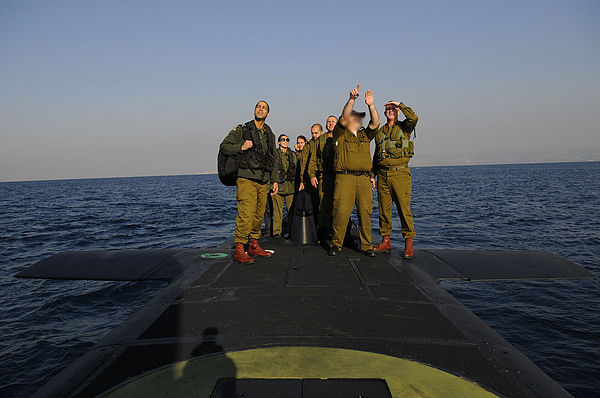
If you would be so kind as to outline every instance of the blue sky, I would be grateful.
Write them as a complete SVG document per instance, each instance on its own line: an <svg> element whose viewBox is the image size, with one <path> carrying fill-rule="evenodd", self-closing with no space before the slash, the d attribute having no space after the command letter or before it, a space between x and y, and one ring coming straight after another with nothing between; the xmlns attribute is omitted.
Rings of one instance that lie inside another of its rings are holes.
<svg viewBox="0 0 600 398"><path fill-rule="evenodd" d="M328 114L339 114L349 91L358 81L363 89L372 88L379 111L388 99L402 100L420 115L414 165L549 160L600 160L597 118L600 100L600 1L476 1L310 2L72 1L4 1L0 4L0 180L10 180L191 173L214 170L218 143L234 125L249 120L254 103L261 97L270 101L272 111L268 121L276 133L307 134L312 123L323 122ZM366 108L360 97L359 108Z"/></svg>

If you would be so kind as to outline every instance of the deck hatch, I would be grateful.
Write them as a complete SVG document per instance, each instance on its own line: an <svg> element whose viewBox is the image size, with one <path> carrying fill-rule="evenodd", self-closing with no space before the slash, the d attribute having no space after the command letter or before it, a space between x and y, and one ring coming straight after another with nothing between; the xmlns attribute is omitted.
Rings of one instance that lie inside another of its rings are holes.
<svg viewBox="0 0 600 398"><path fill-rule="evenodd" d="M210 398L310 398L333 397L347 397L392 398L390 391L385 380L381 379L278 379L256 378L221 378L217 382Z"/></svg>

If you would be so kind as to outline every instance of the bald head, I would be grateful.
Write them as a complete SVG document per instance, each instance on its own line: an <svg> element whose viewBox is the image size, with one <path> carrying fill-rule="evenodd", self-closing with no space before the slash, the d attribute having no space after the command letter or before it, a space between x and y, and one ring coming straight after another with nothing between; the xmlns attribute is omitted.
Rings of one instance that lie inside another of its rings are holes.
<svg viewBox="0 0 600 398"><path fill-rule="evenodd" d="M332 132L336 125L338 120L336 116L331 115L327 118L326 123L326 128L328 132Z"/></svg>
<svg viewBox="0 0 600 398"><path fill-rule="evenodd" d="M312 139L315 140L323 133L323 128L321 124L316 123L311 126L311 131Z"/></svg>

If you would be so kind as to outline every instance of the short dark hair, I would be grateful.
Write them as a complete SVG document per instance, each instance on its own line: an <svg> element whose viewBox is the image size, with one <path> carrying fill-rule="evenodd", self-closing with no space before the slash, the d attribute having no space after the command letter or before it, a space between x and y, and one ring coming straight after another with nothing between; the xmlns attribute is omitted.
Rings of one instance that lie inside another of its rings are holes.
<svg viewBox="0 0 600 398"><path fill-rule="evenodd" d="M259 103L263 102L267 105L267 109L269 113L270 111L270 106L268 102L264 100L260 100L256 103L255 108L257 107Z"/></svg>
<svg viewBox="0 0 600 398"><path fill-rule="evenodd" d="M333 115L329 115L326 120L327 120L332 117L336 119L337 120L339 120L337 116Z"/></svg>
<svg viewBox="0 0 600 398"><path fill-rule="evenodd" d="M302 139L305 141L303 142L308 142L307 138L303 135L299 135L297 138L298 141L298 139Z"/></svg>
<svg viewBox="0 0 600 398"><path fill-rule="evenodd" d="M282 137L286 137L289 138L288 135L284 134L280 134L277 141L279 142L280 141Z"/></svg>
<svg viewBox="0 0 600 398"><path fill-rule="evenodd" d="M318 126L319 130L322 131L323 131L323 128L321 124L317 123L316 123L311 126L311 130L316 126Z"/></svg>

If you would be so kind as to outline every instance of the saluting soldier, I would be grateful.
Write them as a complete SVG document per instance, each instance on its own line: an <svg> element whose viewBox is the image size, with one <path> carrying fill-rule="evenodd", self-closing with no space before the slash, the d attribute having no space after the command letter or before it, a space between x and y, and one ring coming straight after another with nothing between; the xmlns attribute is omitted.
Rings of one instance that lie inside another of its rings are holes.
<svg viewBox="0 0 600 398"><path fill-rule="evenodd" d="M293 207L296 173L298 160L296 154L292 150L288 148L289 144L289 137L283 134L278 137L279 148L276 152L276 155L279 159L280 168L279 171L279 188L277 193L271 193L273 204L273 238L280 238L282 233L282 220L284 203L287 208L288 215Z"/></svg>
<svg viewBox="0 0 600 398"><path fill-rule="evenodd" d="M236 227L234 237L235 247L234 260L243 263L254 263L253 256L270 257L271 253L261 248L258 241L261 235L260 228L264 214L269 188L269 182L272 182L274 195L278 193L279 173L280 167L278 158L275 154L275 136L271 129L265 122L269 114L270 108L266 101L261 100L255 105L254 114L254 119L233 129L221 144L220 149L226 156L233 156L238 155L239 163L238 177L236 183L236 194L238 213L236 219ZM245 244L249 245L247 254L244 249Z"/></svg>
<svg viewBox="0 0 600 398"><path fill-rule="evenodd" d="M314 148L315 154L310 159L308 167L308 174L312 187L318 190L319 200L319 209L317 222L318 226L318 235L320 241L325 241L332 232L332 218L333 200L335 184L335 170L334 166L335 152L335 145L333 137L333 131L338 120L335 116L328 116L326 123L327 132L319 136L315 142Z"/></svg>
<svg viewBox="0 0 600 398"><path fill-rule="evenodd" d="M343 109L342 115L334 129L333 136L336 147L334 166L336 174L333 209L333 239L328 254L334 256L340 253L351 213L356 203L360 231L361 249L364 254L371 257L375 255L371 240L371 216L373 204L372 191L374 187L371 180L372 162L370 150L370 142L374 138L379 126L379 117L374 104L373 93L368 89L365 94L365 102L368 106L371 120L366 129L361 126L366 113L353 111L354 102L359 96L359 85L350 92L350 97Z"/></svg>
<svg viewBox="0 0 600 398"><path fill-rule="evenodd" d="M392 202L395 203L399 214L402 228L402 234L405 240L404 258L409 259L413 258L413 238L416 234L414 229L413 218L410 207L411 195L411 174L408 165L410 159L414 154L414 144L411 139L411 134L415 128L418 118L411 108L406 106L401 102L390 101L385 106L385 115L388 122L378 130L375 138L376 144L374 156L374 171L377 177L377 187L379 211L379 225L382 242L375 247L375 251L387 252L391 250L390 236L392 231ZM404 121L398 121L399 110L405 115Z"/></svg>

